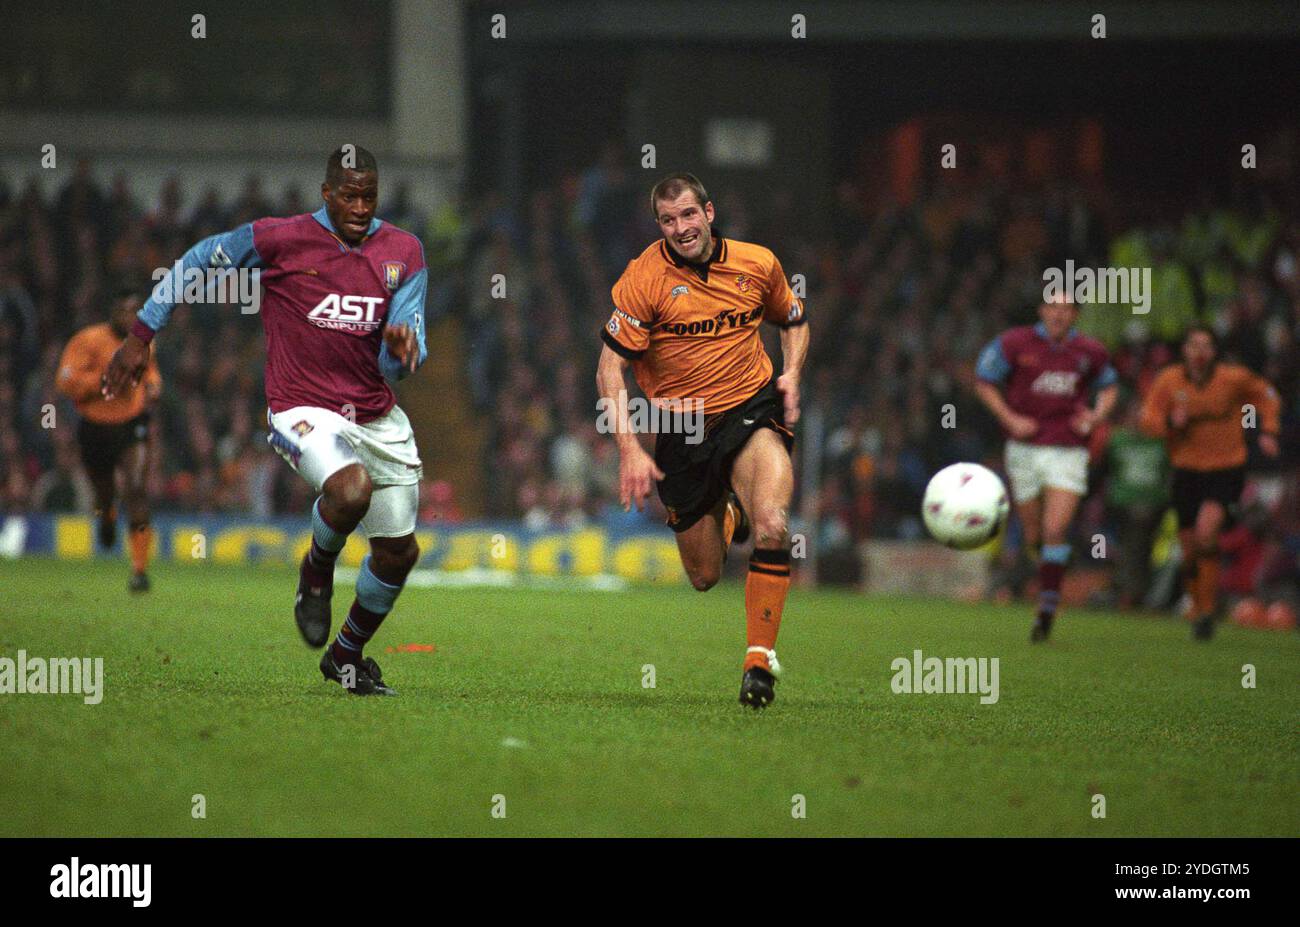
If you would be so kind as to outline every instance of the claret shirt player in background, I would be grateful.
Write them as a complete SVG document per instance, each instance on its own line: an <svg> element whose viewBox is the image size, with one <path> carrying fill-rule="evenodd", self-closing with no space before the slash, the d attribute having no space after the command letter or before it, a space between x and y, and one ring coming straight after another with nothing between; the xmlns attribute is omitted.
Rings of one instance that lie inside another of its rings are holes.
<svg viewBox="0 0 1300 927"><path fill-rule="evenodd" d="M1005 465L1014 505L1022 527L1025 551L1039 553L1039 602L1030 640L1037 642L1047 639L1059 604L1061 584L1070 555L1069 530L1087 486L1088 438L1095 426L1109 417L1118 398L1118 378L1103 344L1074 330L1079 310L1072 302L1057 300L1039 305L1039 324L1008 329L983 349L976 366L976 393L1006 431ZM1088 406L1089 395L1096 392L1095 405Z"/></svg>

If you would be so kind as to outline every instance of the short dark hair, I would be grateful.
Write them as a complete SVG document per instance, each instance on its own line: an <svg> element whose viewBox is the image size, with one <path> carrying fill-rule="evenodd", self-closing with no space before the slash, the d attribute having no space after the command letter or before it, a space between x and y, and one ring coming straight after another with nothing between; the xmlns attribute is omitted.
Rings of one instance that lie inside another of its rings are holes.
<svg viewBox="0 0 1300 927"><path fill-rule="evenodd" d="M123 273L112 277L104 289L111 304L123 299L134 298L144 301L143 294L150 293L153 285L149 279L138 274L128 273Z"/></svg>
<svg viewBox="0 0 1300 927"><path fill-rule="evenodd" d="M694 194L702 208L709 200L708 194L699 179L690 173L680 172L668 176L662 179L655 184L650 193L650 204L653 218L658 222L657 202L665 200L673 200L680 196L684 191L689 190Z"/></svg>
<svg viewBox="0 0 1300 927"><path fill-rule="evenodd" d="M377 172L377 162L374 156L369 150L357 145L345 145L336 150L329 156L324 183L334 188L340 185L346 180L345 171L368 172ZM346 154L352 163L350 167L344 167L343 162ZM350 148L351 152L345 152L345 148Z"/></svg>

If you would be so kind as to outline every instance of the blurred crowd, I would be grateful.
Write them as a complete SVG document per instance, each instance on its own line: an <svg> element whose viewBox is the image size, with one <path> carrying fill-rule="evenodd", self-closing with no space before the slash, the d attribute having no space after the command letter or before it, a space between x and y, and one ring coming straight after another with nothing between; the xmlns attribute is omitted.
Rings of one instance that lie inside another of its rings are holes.
<svg viewBox="0 0 1300 927"><path fill-rule="evenodd" d="M816 491L796 498L795 514L823 553L850 549L865 538L920 538L919 500L930 473L954 460L1000 461L1001 435L971 392L974 357L989 339L1008 326L1033 321L1046 266L1152 267L1152 312L1138 316L1125 306L1086 306L1080 324L1112 349L1125 394L1112 427L1093 436L1097 478L1079 526L1080 539L1103 532L1121 540L1125 505L1111 451L1135 436L1132 410L1154 372L1175 358L1181 330L1194 319L1210 322L1221 336L1224 353L1271 379L1283 396L1283 453L1280 462L1252 461L1254 504L1267 508L1268 543L1296 546L1296 476L1300 461L1300 224L1259 189L1160 207L1063 181L1032 185L936 180L908 204L890 203L849 177L838 186L825 236L801 235L792 190L774 190L758 202L726 189L712 190L722 234L771 246L789 274L804 274L813 339L803 384L805 415L798 470L817 472ZM532 527L563 527L622 515L617 503L617 455L613 441L596 430L594 373L613 280L657 234L646 205L643 172L628 169L613 148L595 162L512 204L495 193L419 206L400 187L385 193L379 215L421 235L430 269L429 319L450 314L462 322L469 401L490 427L483 517L519 518ZM165 267L197 239L260 216L293 214L313 207L296 188L272 199L253 177L232 203L208 189L189 199L176 179L157 191L136 191L121 174L102 189L85 163L56 195L44 197L34 183L15 191L0 184L0 512L88 509L74 446L73 411L53 390L55 364L72 332L105 318L104 286L114 273ZM164 382L149 486L158 508L264 514L307 511L310 490L269 452L263 439L261 326L240 314L182 307L160 339ZM426 518L460 518L453 487L429 482L421 495ZM774 331L766 334L774 357L780 358Z"/></svg>
<svg viewBox="0 0 1300 927"><path fill-rule="evenodd" d="M155 269L169 266L196 240L264 215L289 215L307 209L299 190L290 189L274 202L251 177L236 202L223 203L212 188L186 203L179 180L167 181L148 208L125 175L118 174L105 189L97 182L90 164L82 161L65 187L47 199L33 180L19 191L0 183L0 511L89 511L91 495L77 456L74 406L53 389L62 348L78 329L107 320L107 293L118 276L148 281ZM148 489L157 507L188 511L270 513L287 510L302 511L310 492L284 471L264 440L265 401L262 392L263 347L260 325L232 308L181 307L176 311L157 352L165 387L151 422L153 437Z"/></svg>

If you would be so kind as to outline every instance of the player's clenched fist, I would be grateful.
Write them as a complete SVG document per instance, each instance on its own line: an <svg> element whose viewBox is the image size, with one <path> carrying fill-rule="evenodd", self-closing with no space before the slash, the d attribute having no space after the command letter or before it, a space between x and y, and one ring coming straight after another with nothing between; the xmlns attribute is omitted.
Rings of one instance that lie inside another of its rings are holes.
<svg viewBox="0 0 1300 927"><path fill-rule="evenodd" d="M139 382L145 371L149 356L149 346L133 334L128 334L112 357L108 368L101 381L101 395L110 399L135 387Z"/></svg>
<svg viewBox="0 0 1300 927"><path fill-rule="evenodd" d="M390 352L408 371L415 372L418 361L419 353L415 330L409 326L402 324L386 326L383 332L384 341Z"/></svg>
<svg viewBox="0 0 1300 927"><path fill-rule="evenodd" d="M788 372L782 374L777 381L777 389L783 397L783 407L785 423L792 428L800 417L799 400L799 379L797 375Z"/></svg>
<svg viewBox="0 0 1300 927"><path fill-rule="evenodd" d="M649 455L638 443L629 446L620 454L620 499L625 511L629 511L633 503L641 510L654 482L664 479L664 474Z"/></svg>
<svg viewBox="0 0 1300 927"><path fill-rule="evenodd" d="M1010 436L1017 440L1027 440L1033 437L1038 431L1038 422L1029 416L1013 413L1009 413L1003 423Z"/></svg>

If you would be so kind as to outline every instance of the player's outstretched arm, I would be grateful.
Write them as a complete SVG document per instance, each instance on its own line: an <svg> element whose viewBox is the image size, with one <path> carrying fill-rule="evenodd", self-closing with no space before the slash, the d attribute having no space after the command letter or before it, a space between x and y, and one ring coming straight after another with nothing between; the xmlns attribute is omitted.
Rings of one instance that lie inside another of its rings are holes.
<svg viewBox="0 0 1300 927"><path fill-rule="evenodd" d="M1118 382L1112 382L1099 390L1096 402L1093 411L1094 421L1100 422L1109 420L1118 402L1120 392Z"/></svg>
<svg viewBox="0 0 1300 927"><path fill-rule="evenodd" d="M158 279L152 294L140 310L130 332L111 360L101 385L101 394L108 398L140 382L149 358L148 346L154 336L165 324L186 290L186 277L198 271L261 267L263 262L255 247L252 223L248 223L228 232L218 234L202 240L189 249L175 265Z"/></svg>
<svg viewBox="0 0 1300 927"><path fill-rule="evenodd" d="M777 382L777 388L783 398L785 423L792 428L800 417L800 398L799 385L803 366L809 349L810 339L809 325L806 323L793 326L782 327L780 334L783 360L783 371Z"/></svg>
<svg viewBox="0 0 1300 927"><path fill-rule="evenodd" d="M1022 440L1032 437L1037 431L1037 424L1032 418L1015 413L1006 402L1000 387L1011 374L1011 366L1004 354L1000 336L989 343L981 352L976 365L976 378L974 389L977 396L1012 438Z"/></svg>
<svg viewBox="0 0 1300 927"><path fill-rule="evenodd" d="M1186 422L1174 423L1171 414L1173 410L1172 379L1165 371L1155 378L1143 400L1140 418L1140 427L1142 432L1151 438L1166 439L1172 431L1183 426Z"/></svg>
<svg viewBox="0 0 1300 927"><path fill-rule="evenodd" d="M763 307L763 320L779 327L783 358L783 371L777 382L777 390L782 395L785 423L792 428L800 417L799 397L799 383L810 340L807 323L808 319L803 301L795 296L786 278L780 262L773 253L764 288Z"/></svg>
<svg viewBox="0 0 1300 927"><path fill-rule="evenodd" d="M427 268L422 268L403 283L393 296L388 315L379 354L380 371L389 381L394 382L414 373L427 358L425 339L425 305L427 293Z"/></svg>
<svg viewBox="0 0 1300 927"><path fill-rule="evenodd" d="M664 474L641 445L628 420L625 373L630 363L605 344L600 355L597 373L597 383L602 409L618 444L620 455L620 501L626 512L634 504L640 510L652 487L652 482L664 479Z"/></svg>
<svg viewBox="0 0 1300 927"><path fill-rule="evenodd" d="M94 367L92 355L82 347L83 337L79 333L69 341L60 360L55 386L60 393L75 402L82 402L92 399L100 390L100 376Z"/></svg>
<svg viewBox="0 0 1300 927"><path fill-rule="evenodd" d="M1108 420L1119 400L1119 390L1118 373L1107 360L1099 370L1093 383L1097 393L1092 407L1084 409L1072 419L1071 424L1076 433L1082 436L1090 435L1097 425Z"/></svg>
<svg viewBox="0 0 1300 927"><path fill-rule="evenodd" d="M1243 378L1243 392L1245 401L1253 405L1257 411L1259 432L1258 442L1261 450L1267 457L1277 457L1280 452L1278 437L1281 420L1281 401L1277 391L1269 381L1248 371Z"/></svg>

